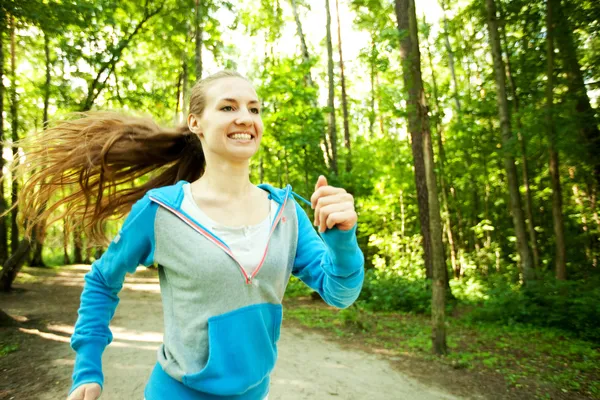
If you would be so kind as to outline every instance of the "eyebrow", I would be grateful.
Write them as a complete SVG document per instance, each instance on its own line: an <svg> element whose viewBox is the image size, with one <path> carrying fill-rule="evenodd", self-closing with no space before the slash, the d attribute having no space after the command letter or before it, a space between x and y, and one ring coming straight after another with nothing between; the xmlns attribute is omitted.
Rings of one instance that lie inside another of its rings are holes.
<svg viewBox="0 0 600 400"><path fill-rule="evenodd" d="M225 101L237 103L238 101L236 99L230 98L223 98L219 100L221 101ZM256 104L260 105L260 102L257 100L252 100L247 104Z"/></svg>

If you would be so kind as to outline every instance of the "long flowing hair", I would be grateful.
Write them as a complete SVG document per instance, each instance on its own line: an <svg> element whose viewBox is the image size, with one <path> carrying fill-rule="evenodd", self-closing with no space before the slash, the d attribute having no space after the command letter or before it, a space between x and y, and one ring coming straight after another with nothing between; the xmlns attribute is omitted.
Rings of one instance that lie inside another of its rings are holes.
<svg viewBox="0 0 600 400"><path fill-rule="evenodd" d="M46 129L34 135L9 145L23 149L25 160L15 159L9 168L14 175L23 182L16 203L2 215L5 215L18 204L25 237L31 239L34 228L38 238L52 222L63 219L68 233L75 228L83 231L92 244L106 244L108 240L104 228L107 220L120 218L128 213L134 203L143 197L147 190L173 184L180 180L194 181L202 175L206 165L201 143L197 135L191 132L186 124L173 128L162 128L150 118L134 117L112 112L95 111L75 114L70 119L53 123ZM235 71L222 71L201 80L192 88L190 102L189 113L199 116L203 113L206 103L206 91L209 85L218 79L233 77L245 78Z"/></svg>

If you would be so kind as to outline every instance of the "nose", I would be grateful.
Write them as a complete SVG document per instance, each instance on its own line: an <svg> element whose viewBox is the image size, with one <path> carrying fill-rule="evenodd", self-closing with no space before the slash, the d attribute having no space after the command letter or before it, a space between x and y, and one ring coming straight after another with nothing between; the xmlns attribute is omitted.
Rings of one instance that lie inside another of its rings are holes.
<svg viewBox="0 0 600 400"><path fill-rule="evenodd" d="M247 108L241 107L235 122L239 125L248 126L252 126L254 122L251 114Z"/></svg>

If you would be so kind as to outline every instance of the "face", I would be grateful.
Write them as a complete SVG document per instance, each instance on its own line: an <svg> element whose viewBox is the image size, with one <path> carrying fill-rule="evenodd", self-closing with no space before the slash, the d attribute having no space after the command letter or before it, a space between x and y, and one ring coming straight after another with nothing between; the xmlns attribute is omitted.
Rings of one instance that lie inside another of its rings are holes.
<svg viewBox="0 0 600 400"><path fill-rule="evenodd" d="M263 132L263 125L260 113L260 105L257 94L251 84L243 78L222 78L210 84L206 90L206 105L202 116L189 115L188 124L192 132L198 134L202 143L203 149L208 161L211 153L231 161L237 162L246 161L258 151Z"/></svg>

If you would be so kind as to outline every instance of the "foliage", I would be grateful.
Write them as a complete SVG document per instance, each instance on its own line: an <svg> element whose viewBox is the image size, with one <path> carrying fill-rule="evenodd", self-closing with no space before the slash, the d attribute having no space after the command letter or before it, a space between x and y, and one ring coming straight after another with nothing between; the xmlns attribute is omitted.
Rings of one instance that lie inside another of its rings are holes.
<svg viewBox="0 0 600 400"><path fill-rule="evenodd" d="M519 323L523 323L545 327L559 328L570 332L574 335L586 340L600 342L600 331L597 324L600 319L600 276L596 276L587 280L573 281L558 281L551 278L532 282L523 289L501 283L489 288L486 294L487 300L478 307L474 309L470 315L471 321L484 321L510 325Z"/></svg>

